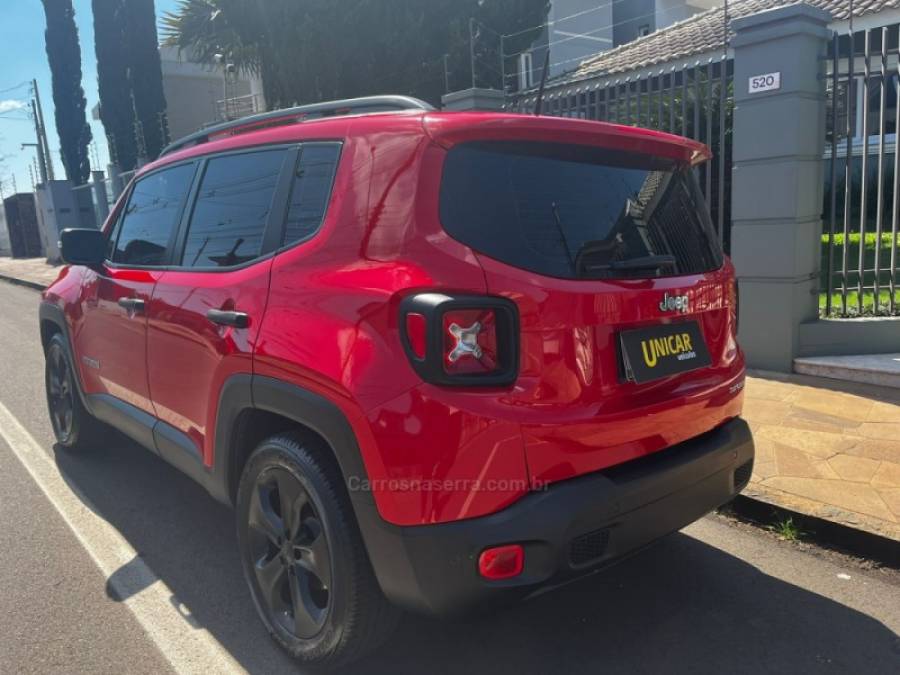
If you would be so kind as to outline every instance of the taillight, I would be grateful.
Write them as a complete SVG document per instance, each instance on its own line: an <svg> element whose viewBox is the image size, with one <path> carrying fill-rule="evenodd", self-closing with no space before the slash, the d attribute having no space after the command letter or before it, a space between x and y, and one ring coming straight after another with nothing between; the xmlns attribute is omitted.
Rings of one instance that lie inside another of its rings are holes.
<svg viewBox="0 0 900 675"><path fill-rule="evenodd" d="M426 354L426 330L427 326L425 317L422 314L411 312L405 316L405 322L406 335L411 349L416 358L420 359L424 359Z"/></svg>
<svg viewBox="0 0 900 675"><path fill-rule="evenodd" d="M411 363L423 380L436 384L466 386L500 386L512 383L517 376L519 344L517 309L512 301L491 296L448 295L436 293L423 293L406 298L401 304L401 325L404 329L404 344Z"/></svg>

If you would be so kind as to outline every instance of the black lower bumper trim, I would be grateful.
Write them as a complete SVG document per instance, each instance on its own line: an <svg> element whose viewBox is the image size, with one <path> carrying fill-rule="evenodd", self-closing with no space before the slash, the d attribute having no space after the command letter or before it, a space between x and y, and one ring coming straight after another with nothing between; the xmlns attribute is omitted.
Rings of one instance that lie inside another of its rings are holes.
<svg viewBox="0 0 900 675"><path fill-rule="evenodd" d="M687 525L733 498L743 486L743 471L735 471L753 461L754 447L748 424L736 418L713 431L650 456L606 470L551 485L548 489L525 497L503 511L479 518L429 526L401 527L388 525L374 512L359 513L363 534L377 577L388 598L407 609L441 615L455 614L487 605L518 599L614 562L658 539ZM477 557L484 548L505 543L521 543L525 549L524 573L511 580L490 583L477 575Z"/></svg>

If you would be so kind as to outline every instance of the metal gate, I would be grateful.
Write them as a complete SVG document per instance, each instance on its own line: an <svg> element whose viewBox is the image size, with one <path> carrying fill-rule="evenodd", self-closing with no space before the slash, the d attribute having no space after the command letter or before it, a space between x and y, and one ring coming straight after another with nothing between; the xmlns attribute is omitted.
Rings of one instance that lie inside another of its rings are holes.
<svg viewBox="0 0 900 675"><path fill-rule="evenodd" d="M712 149L714 159L698 168L700 182L720 238L726 251L730 251L731 162L733 94L733 60L723 57L672 68L648 71L634 76L587 80L547 90L544 97L543 114L603 121L664 131L688 137L704 143ZM535 109L536 95L533 91L515 98L506 106L510 110L527 114Z"/></svg>
<svg viewBox="0 0 900 675"><path fill-rule="evenodd" d="M897 297L898 223L900 216L900 174L896 149L897 130L900 126L900 107L898 103L898 83L900 26L894 25L833 36L828 58L827 91L829 108L825 154L826 160L825 219L820 253L822 261L820 312L826 316L899 315L900 307Z"/></svg>

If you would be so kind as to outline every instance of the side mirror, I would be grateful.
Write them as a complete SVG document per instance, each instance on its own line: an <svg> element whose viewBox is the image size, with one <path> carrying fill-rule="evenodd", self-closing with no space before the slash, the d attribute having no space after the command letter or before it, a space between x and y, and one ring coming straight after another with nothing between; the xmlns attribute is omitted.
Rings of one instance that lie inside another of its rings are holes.
<svg viewBox="0 0 900 675"><path fill-rule="evenodd" d="M98 265L105 261L107 241L102 231L95 229L80 229L70 228L63 230L60 234L60 252L63 259L66 263L77 265L92 266Z"/></svg>

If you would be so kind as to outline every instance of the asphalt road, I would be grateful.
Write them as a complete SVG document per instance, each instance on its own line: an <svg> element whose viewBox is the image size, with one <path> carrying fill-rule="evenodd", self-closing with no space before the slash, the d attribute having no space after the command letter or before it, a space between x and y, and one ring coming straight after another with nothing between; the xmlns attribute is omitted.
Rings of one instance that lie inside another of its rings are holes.
<svg viewBox="0 0 900 675"><path fill-rule="evenodd" d="M350 671L357 673L576 673L580 672L677 673L809 672L900 673L900 582L896 573L865 569L842 557L809 551L712 515L619 566L506 611L449 623L407 616L390 643ZM126 439L111 434L106 445L76 456L54 449L43 396L43 360L37 333L37 292L0 282L0 402L47 454L67 488L116 530L173 595L151 615L136 613L116 589L138 561L130 561L108 575L102 572L97 553L75 533L4 439L0 443L0 673L215 672L215 668L194 654L173 659L165 639L151 640L156 623L180 625L205 634L240 667L252 673L298 672L298 668L274 646L257 620L239 569L231 512L213 501L199 486Z"/></svg>

